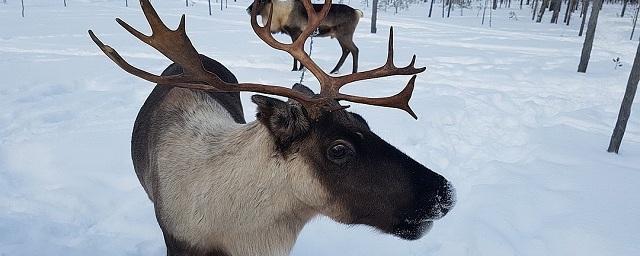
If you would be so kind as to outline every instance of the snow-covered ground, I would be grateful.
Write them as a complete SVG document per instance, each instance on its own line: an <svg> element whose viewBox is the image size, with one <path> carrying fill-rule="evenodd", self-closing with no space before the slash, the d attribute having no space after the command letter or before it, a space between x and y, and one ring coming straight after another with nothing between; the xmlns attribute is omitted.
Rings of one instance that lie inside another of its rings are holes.
<svg viewBox="0 0 640 256"><path fill-rule="evenodd" d="M411 103L420 120L396 110L354 105L351 110L361 113L379 135L452 181L457 189L458 205L421 240L409 242L378 233L366 227L346 227L321 217L304 228L292 254L298 255L640 255L640 102L635 104L619 156L605 152L638 42L628 40L632 22L631 17L618 18L618 6L604 6L587 75L576 72L583 39L576 36L579 20L575 14L572 26L530 23L530 9L502 9L492 14L492 27L480 25L479 9L453 10L451 19L440 18L440 5L434 6L434 18L425 19L427 3L395 15L391 10L380 13L378 34L368 34L370 11L354 0L350 4L366 10L354 38L360 49L360 67L364 70L384 63L388 26L396 30L396 63L403 66L416 52L419 65L427 65L427 71L419 76ZM147 29L142 13L134 0L124 7L124 0L69 0L67 8L62 7L62 1L26 0L26 17L21 19L19 0L9 0L6 5L0 3L0 211L0 255L163 255L164 247L151 204L136 179L129 155L130 134L136 113L153 86L122 71L97 49L85 32L90 28L140 68L160 72L170 62L129 35L112 20L119 16L136 27ZM168 24L177 24L180 14L187 13L187 30L199 51L224 63L242 81L266 82L288 86L297 81L300 73L290 72L291 57L266 47L251 31L245 11L248 1L229 2L228 8L209 16L205 1L198 1L195 6L185 7L182 0L156 0L156 7ZM389 95L404 86L408 77L395 77L349 86L346 91L363 95ZM340 55L336 40L316 39L312 55L324 69L331 69ZM255 113L246 93L242 97L249 121ZM614 70L612 59L620 56L623 66ZM513 10L519 20L508 18ZM350 58L342 71L349 71ZM308 74L306 83L315 86Z"/></svg>

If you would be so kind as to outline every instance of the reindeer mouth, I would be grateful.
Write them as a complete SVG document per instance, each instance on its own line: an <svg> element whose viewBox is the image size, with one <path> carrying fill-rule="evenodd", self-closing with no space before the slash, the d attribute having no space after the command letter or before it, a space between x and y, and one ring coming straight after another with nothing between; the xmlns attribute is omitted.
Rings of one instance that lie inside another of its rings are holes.
<svg viewBox="0 0 640 256"><path fill-rule="evenodd" d="M430 231L433 226L434 221L440 219L446 215L454 204L455 200L448 200L443 203L439 203L432 207L418 212L423 212L415 216L404 218L399 223L394 226L392 234L406 240L415 240L421 238Z"/></svg>
<svg viewBox="0 0 640 256"><path fill-rule="evenodd" d="M416 240L422 237L430 231L433 226L433 220L411 220L407 219L400 224L396 225L393 230L392 234L406 240Z"/></svg>

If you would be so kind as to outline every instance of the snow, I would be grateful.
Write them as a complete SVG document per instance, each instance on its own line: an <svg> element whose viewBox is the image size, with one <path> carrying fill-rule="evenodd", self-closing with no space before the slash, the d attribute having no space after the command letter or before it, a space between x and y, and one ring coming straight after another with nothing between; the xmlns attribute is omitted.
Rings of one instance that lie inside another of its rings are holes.
<svg viewBox="0 0 640 256"><path fill-rule="evenodd" d="M640 103L635 102L619 156L606 151L638 42L629 40L632 17L617 18L620 5L604 5L587 74L576 73L583 38L577 36L580 15L574 14L571 26L530 22L530 9L519 10L518 5L493 12L492 27L480 25L479 9L452 10L451 19L440 18L441 6L436 2L433 19L425 19L429 4L423 3L394 15L392 9L379 13L378 34L369 34L370 10L353 0L351 4L365 11L354 40L360 49L360 70L373 68L384 63L388 26L394 26L396 65L405 65L415 52L418 65L427 65L427 71L419 76L411 104L420 118L416 121L400 111L354 104L350 109L363 115L378 134L425 165L447 177L457 188L458 204L444 219L437 221L431 232L419 241L404 241L363 226L344 226L319 217L305 227L291 254L297 255L640 255L640 142ZM102 54L85 33L89 28L138 67L158 73L170 62L129 35L112 20L118 16L147 32L144 18L135 0L124 8L124 1L70 0L66 9L60 1L26 0L26 18L20 17L20 1L12 0L0 5L0 164L0 255L162 255L165 248L151 206L133 171L129 149L130 133L137 112L153 86L122 71ZM225 64L241 81L264 82L289 86L298 81L300 73L290 72L292 61L287 54L270 49L251 32L245 11L248 1L231 2L222 12L216 4L210 17L204 0L186 8L183 1L155 1L160 14L171 27L177 25L180 14L187 13L187 30L199 51ZM408 81L408 77L395 77L355 84L344 89L354 94L383 96L395 93ZM335 40L315 39L312 56L326 71L333 67L340 54ZM248 93L241 95L248 120L253 120L254 111ZM613 58L620 57L623 67L614 69ZM317 88L315 81L307 74L306 83ZM350 71L350 58L341 71ZM508 18L513 10L519 20Z"/></svg>

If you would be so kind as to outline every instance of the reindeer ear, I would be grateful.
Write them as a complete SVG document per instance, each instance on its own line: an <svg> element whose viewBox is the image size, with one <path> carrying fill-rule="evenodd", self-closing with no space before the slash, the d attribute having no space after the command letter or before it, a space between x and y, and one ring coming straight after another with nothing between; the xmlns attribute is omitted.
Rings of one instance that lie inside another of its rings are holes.
<svg viewBox="0 0 640 256"><path fill-rule="evenodd" d="M310 96L314 96L315 94L310 88L300 83L297 83L292 86L292 89L303 93Z"/></svg>
<svg viewBox="0 0 640 256"><path fill-rule="evenodd" d="M310 124L309 121L301 107L295 104L290 104L286 102L273 98L260 95L253 95L251 99L258 106L257 111L257 120L267 127L273 136L277 147L283 153L287 151L294 142L300 139L308 133Z"/></svg>
<svg viewBox="0 0 640 256"><path fill-rule="evenodd" d="M297 83L292 86L293 91L294 90L297 91L312 97L316 95L315 94L311 89L304 85L299 83ZM300 104L295 100L289 99L288 102L288 103L300 106L301 108L301 104Z"/></svg>

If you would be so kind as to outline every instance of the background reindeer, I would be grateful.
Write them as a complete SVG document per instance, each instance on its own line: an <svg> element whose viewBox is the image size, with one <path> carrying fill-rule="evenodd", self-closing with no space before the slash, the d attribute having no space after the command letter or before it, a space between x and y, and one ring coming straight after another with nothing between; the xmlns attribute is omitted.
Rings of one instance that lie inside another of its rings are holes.
<svg viewBox="0 0 640 256"><path fill-rule="evenodd" d="M359 50L353 41L353 35L360 18L363 17L363 12L343 4L333 4L330 9L328 14L318 27L315 36L320 37L329 37L337 39L342 50L342 54L338 62L330 73L337 73L349 54L351 52L353 64L353 73L356 73L358 69L358 58ZM283 33L289 35L293 41L296 41L308 24L308 15L302 2L298 0L275 1L269 0L260 0L253 3L246 9L250 15L255 6L264 22L271 17L270 29L272 33ZM293 71L301 70L305 67L301 64L298 69L297 61L294 57ZM315 11L319 11L323 5L321 4L313 4Z"/></svg>
<svg viewBox="0 0 640 256"><path fill-rule="evenodd" d="M408 104L417 74L426 68L414 68L415 56L409 65L398 69L393 63L393 29L390 33L387 63L380 68L333 78L322 71L304 51L304 42L320 24L329 11L331 1L327 0L320 13L316 13L309 1L302 2L308 13L309 24L292 44L282 44L272 37L269 26L261 27L257 24L255 9L251 19L252 26L257 35L271 47L288 52L306 66L320 80L321 90L318 95L300 84L291 89L264 84L238 83L234 75L221 64L198 53L186 35L184 14L177 29L172 31L164 25L148 0L140 0L142 8L152 28L152 36L146 36L119 19L118 23L139 39L153 47L175 62L158 77L130 65L113 48L104 44L89 30L90 37L108 57L127 72L158 84L141 109L136 120L132 137L132 156L137 176L154 205L157 220L163 232L169 255L287 255L303 227L314 215L323 214L341 223L370 225L384 232L406 239L418 239L430 229L433 221L442 217L452 208L455 200L452 186L447 180L409 157L377 136L360 115L346 111L340 100L401 109L416 117ZM400 93L389 97L371 98L342 94L338 90L348 83L394 75L414 75ZM288 97L288 102L255 94L251 99L258 107L257 121L245 123L238 91L258 92Z"/></svg>

